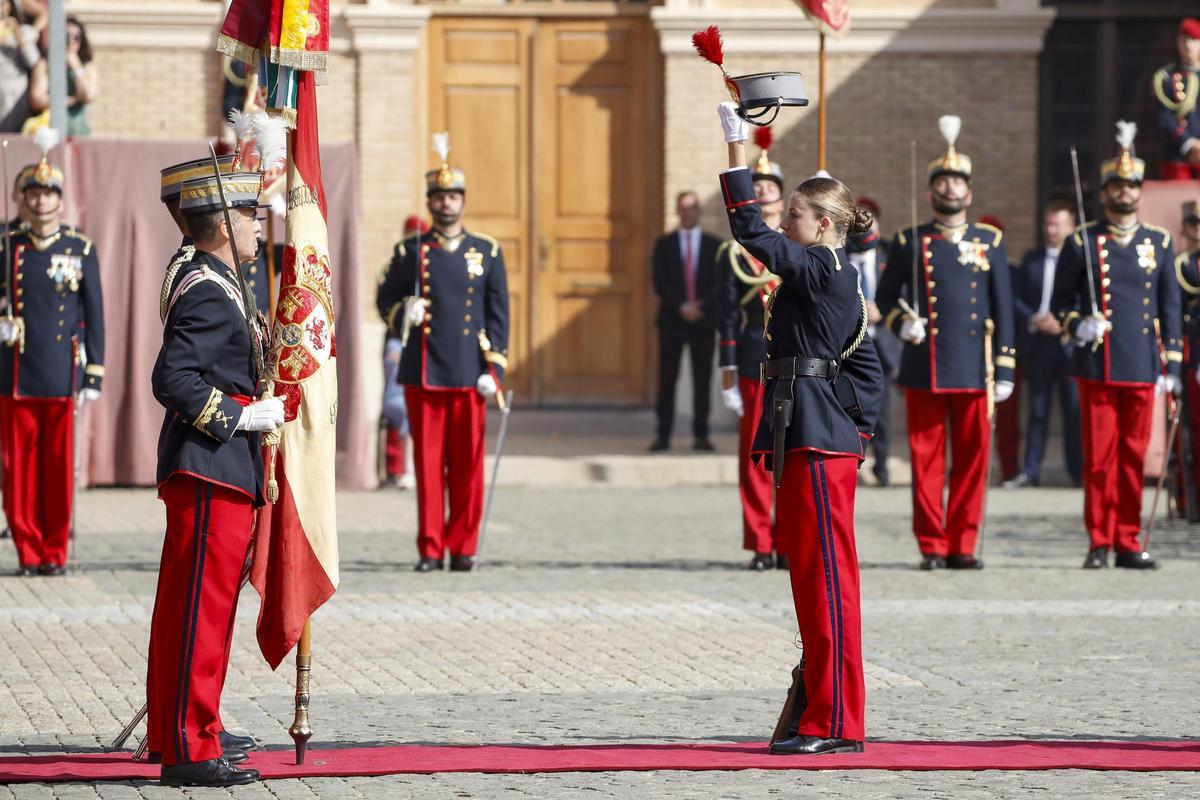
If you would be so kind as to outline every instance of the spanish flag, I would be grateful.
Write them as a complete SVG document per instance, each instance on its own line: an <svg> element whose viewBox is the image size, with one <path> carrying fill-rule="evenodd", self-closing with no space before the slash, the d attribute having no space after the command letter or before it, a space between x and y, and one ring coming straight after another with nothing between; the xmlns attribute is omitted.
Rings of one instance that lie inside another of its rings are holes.
<svg viewBox="0 0 1200 800"><path fill-rule="evenodd" d="M271 667L276 669L299 640L307 619L335 592L339 581L335 501L335 464L337 403L336 344L326 210L318 147L315 75L311 72L297 72L296 128L288 134L286 233L268 369L275 395L284 398L285 420L276 446L266 448L268 500L273 500L259 515L251 582L262 598L257 628L259 647Z"/></svg>

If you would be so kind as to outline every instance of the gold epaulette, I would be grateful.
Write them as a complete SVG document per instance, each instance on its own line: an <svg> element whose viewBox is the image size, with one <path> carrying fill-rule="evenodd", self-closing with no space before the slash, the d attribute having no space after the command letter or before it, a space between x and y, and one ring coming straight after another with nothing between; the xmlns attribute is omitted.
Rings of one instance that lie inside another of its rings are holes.
<svg viewBox="0 0 1200 800"><path fill-rule="evenodd" d="M66 231L66 235L80 240L84 245L83 255L89 255L92 245L92 240L87 236L71 225Z"/></svg>
<svg viewBox="0 0 1200 800"><path fill-rule="evenodd" d="M1153 86L1156 98L1168 110L1181 119L1193 112L1197 106L1197 101L1200 96L1200 81L1195 74L1187 70L1169 69L1165 67L1158 70L1153 76ZM1172 73L1177 71L1186 73L1184 94L1183 98L1173 97L1168 97L1164 88L1168 83L1173 81Z"/></svg>
<svg viewBox="0 0 1200 800"><path fill-rule="evenodd" d="M1072 238L1078 246L1082 247L1083 243L1082 232L1084 228L1092 228L1099 225L1099 221L1094 220L1076 228Z"/></svg>
<svg viewBox="0 0 1200 800"><path fill-rule="evenodd" d="M486 234L480 233L476 231L469 231L468 235L481 239L490 244L491 248L490 257L494 258L497 257L500 251L500 246L496 239Z"/></svg>
<svg viewBox="0 0 1200 800"><path fill-rule="evenodd" d="M992 233L995 235L995 239L992 243L993 248L1001 243L1003 236L1003 232L998 228L990 224L979 222L975 222L975 227Z"/></svg>
<svg viewBox="0 0 1200 800"><path fill-rule="evenodd" d="M1163 237L1162 247L1169 247L1171 240L1171 233L1167 229L1148 223L1142 222L1141 226L1153 232L1161 234Z"/></svg>

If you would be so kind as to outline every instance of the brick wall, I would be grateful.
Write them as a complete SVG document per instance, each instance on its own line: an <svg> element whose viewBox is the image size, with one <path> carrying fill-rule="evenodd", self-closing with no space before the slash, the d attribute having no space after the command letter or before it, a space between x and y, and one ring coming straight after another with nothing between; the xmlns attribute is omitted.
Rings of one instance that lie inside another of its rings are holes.
<svg viewBox="0 0 1200 800"><path fill-rule="evenodd" d="M924 196L926 163L945 148L935 123L940 114L954 113L965 119L958 149L972 157L975 167L973 216L992 213L1006 222L1013 259L1034 242L1036 209L1037 58L1026 54L936 54L887 52L871 55L837 55L827 58L828 170L858 194L870 194L882 204L885 235L910 223L910 140L917 140L919 215L927 218L929 209ZM666 60L665 224L673 223L673 198L680 189L697 188L706 202L705 227L725 237L729 234L716 187L716 173L725 166L725 149L714 107L726 97L716 69L689 55L671 55ZM816 170L816 109L784 109L776 126L772 158L781 164L789 183L801 181ZM816 97L816 57L740 56L735 60L738 74L787 68L804 73L810 97Z"/></svg>

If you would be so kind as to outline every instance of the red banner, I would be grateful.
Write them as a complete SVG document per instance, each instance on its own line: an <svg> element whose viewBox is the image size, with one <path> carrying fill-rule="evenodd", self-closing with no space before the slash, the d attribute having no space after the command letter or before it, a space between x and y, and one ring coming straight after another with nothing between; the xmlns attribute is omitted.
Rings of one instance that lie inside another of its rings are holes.
<svg viewBox="0 0 1200 800"><path fill-rule="evenodd" d="M848 31L850 19L849 0L797 0L807 16L822 33L834 36L840 36Z"/></svg>

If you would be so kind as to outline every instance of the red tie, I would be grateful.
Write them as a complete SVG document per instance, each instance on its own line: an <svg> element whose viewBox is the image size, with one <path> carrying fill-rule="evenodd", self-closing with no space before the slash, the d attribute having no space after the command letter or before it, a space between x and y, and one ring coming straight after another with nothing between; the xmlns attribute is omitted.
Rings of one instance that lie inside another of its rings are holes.
<svg viewBox="0 0 1200 800"><path fill-rule="evenodd" d="M694 263L692 251L692 237L690 232L684 231L684 260L686 295L688 301L694 301L696 297L695 284L695 276Z"/></svg>

